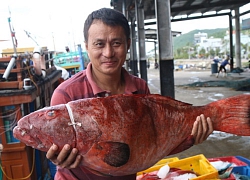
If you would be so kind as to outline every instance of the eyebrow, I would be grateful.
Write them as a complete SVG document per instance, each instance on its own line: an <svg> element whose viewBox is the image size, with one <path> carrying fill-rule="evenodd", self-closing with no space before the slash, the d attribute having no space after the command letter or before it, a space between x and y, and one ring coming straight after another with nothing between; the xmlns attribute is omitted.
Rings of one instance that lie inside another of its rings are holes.
<svg viewBox="0 0 250 180"><path fill-rule="evenodd" d="M118 40L122 41L124 39L122 38L117 38L119 37L111 39L111 41ZM107 41L105 40L100 38L96 38L96 39L93 40L95 41Z"/></svg>

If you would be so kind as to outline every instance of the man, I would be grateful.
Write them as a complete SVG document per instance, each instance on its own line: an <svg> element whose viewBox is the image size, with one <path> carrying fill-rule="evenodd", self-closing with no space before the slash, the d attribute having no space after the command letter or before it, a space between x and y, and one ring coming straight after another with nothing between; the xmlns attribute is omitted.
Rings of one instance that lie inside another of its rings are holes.
<svg viewBox="0 0 250 180"><path fill-rule="evenodd" d="M90 62L86 70L80 72L61 84L55 91L51 100L51 105L66 103L70 101L84 98L97 97L103 97L118 94L149 94L150 92L146 82L143 80L130 74L122 67L126 59L126 55L130 46L130 31L127 19L123 14L115 10L106 8L102 8L102 9L92 12L85 21L84 28L84 34L86 50L87 50ZM55 179L74 179L72 180L80 179L103 180L110 179L114 180L118 179L125 180L136 180L136 174L120 177L109 177L99 176L92 173L85 167L79 166L82 157L76 153L79 151L75 148L71 149L69 145L65 145L61 152L58 152L58 147L54 144L47 153L47 158L51 160L58 168ZM197 117L192 132L195 138L195 143L197 144L205 140L213 130L212 123L210 118L205 119L203 115Z"/></svg>
<svg viewBox="0 0 250 180"><path fill-rule="evenodd" d="M219 70L216 76L218 78L220 71L221 73L223 69L224 71L223 77L228 75L226 73L226 67L225 69L226 65L230 64L229 63L229 57L231 56L227 55L226 58L221 64L219 68Z"/></svg>

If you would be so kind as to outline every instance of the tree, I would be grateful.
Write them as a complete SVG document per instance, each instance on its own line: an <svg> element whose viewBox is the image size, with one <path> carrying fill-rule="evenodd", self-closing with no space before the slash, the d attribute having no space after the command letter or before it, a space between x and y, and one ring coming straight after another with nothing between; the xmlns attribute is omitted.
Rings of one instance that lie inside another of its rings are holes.
<svg viewBox="0 0 250 180"><path fill-rule="evenodd" d="M201 57L205 57L206 50L203 48L199 51L199 56Z"/></svg>
<svg viewBox="0 0 250 180"><path fill-rule="evenodd" d="M215 56L215 52L213 48L210 48L209 53L210 56L214 57Z"/></svg>
<svg viewBox="0 0 250 180"><path fill-rule="evenodd" d="M220 56L220 48L218 47L216 47L215 51L215 55Z"/></svg>

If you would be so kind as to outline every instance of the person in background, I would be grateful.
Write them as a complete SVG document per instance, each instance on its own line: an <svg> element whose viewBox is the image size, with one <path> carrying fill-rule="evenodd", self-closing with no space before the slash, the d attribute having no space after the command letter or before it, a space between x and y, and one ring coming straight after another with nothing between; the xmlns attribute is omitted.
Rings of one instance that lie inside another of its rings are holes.
<svg viewBox="0 0 250 180"><path fill-rule="evenodd" d="M150 66L150 60L148 58L147 63L147 67L149 70Z"/></svg>
<svg viewBox="0 0 250 180"><path fill-rule="evenodd" d="M159 64L156 62L155 61L154 68L157 69L158 69Z"/></svg>
<svg viewBox="0 0 250 180"><path fill-rule="evenodd" d="M227 64L228 66L229 62L230 57L231 56L227 55L225 60L220 64L219 70L216 76L218 79L220 72L222 72L223 69L224 71L223 77L227 76L226 68L225 68Z"/></svg>
<svg viewBox="0 0 250 180"><path fill-rule="evenodd" d="M126 55L130 47L131 42L130 35L130 30L128 22L125 16L121 13L113 9L106 8L102 8L91 13L87 18L84 25L84 31L85 45L90 61L86 69L76 74L72 77L60 84L54 91L51 101L51 105L64 104L70 101L84 98L103 97L119 94L149 94L150 92L146 82L144 80L130 74L122 67L126 59ZM57 145L53 145L46 154L46 157L57 166L57 171L55 175L55 180L75 180L79 179L100 180L136 180L136 174L133 174L121 177L99 176L93 173L85 167L81 166L80 163L83 160L81 155L78 155L78 149L74 148L72 150L67 143L59 153ZM210 118L205 118L204 115L199 115L196 120L193 127L192 134L195 139L195 145L202 142L213 132L212 122Z"/></svg>
<svg viewBox="0 0 250 180"><path fill-rule="evenodd" d="M70 51L69 47L67 46L66 45L65 49L68 54Z"/></svg>
<svg viewBox="0 0 250 180"><path fill-rule="evenodd" d="M221 60L222 59L217 56L215 56L213 60L214 63L217 64L221 61Z"/></svg>

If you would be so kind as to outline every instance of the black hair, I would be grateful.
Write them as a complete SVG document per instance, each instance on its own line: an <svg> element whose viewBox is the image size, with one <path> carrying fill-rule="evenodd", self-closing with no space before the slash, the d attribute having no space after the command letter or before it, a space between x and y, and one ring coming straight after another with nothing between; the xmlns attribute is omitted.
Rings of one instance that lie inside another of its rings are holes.
<svg viewBox="0 0 250 180"><path fill-rule="evenodd" d="M119 11L113 9L107 8L101 8L101 9L94 11L90 14L88 16L86 20L85 19L83 34L84 32L84 38L87 43L88 39L88 31L94 20L100 20L107 25L112 26L121 26L124 30L126 37L128 40L130 37L130 30L129 26L128 21L124 15Z"/></svg>

